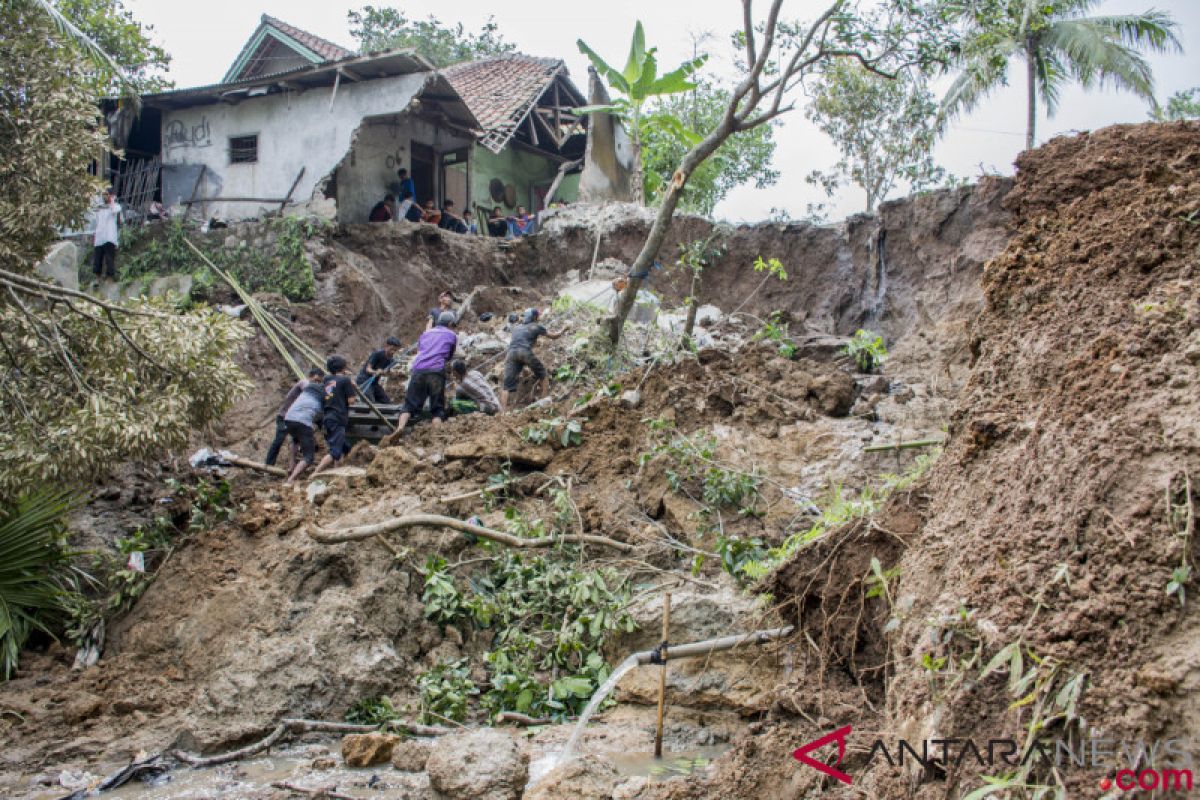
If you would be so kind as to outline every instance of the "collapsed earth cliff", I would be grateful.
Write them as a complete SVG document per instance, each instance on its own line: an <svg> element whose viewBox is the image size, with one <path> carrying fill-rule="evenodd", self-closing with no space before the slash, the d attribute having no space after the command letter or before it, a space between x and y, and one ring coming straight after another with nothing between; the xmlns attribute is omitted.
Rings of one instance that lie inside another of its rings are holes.
<svg viewBox="0 0 1200 800"><path fill-rule="evenodd" d="M71 653L52 646L0 690L5 796L48 797L58 769L111 771L140 750L214 752L258 739L282 717L340 719L357 701L386 694L395 706L417 710L418 676L441 664L463 663L476 687L488 690L497 631L469 618L435 619L427 584L432 556L454 564L463 597L488 581L498 554L445 529L413 527L377 540L324 546L306 534L430 512L610 537L632 547L630 554L592 547L570 551L573 562L624 576L634 590L622 610L639 628L607 637L602 654L609 664L657 643L662 591L674 592L673 642L792 623L798 634L760 649L670 664L669 750L716 744L728 752L685 778L654 780L613 769L616 753L648 749L658 676L636 669L618 684L618 705L589 728L583 761L551 771L530 797L960 797L992 777L1018 796L1048 785L1088 797L1120 767L1028 761L1028 769L952 756L889 766L871 744L941 740L1163 740L1196 736L1196 619L1187 578L1170 594L1167 585L1193 562L1198 438L1200 125L1130 125L1056 141L1021 156L1016 179L908 199L834 227L766 224L727 231L724 255L704 271L700 300L719 307L696 356L667 356L659 326L644 326L649 360L634 358L609 376L584 335L551 351L551 370L564 365L551 406L415 429L396 446L356 453L363 475L335 479L311 499L248 473L233 479L233 520L204 528L177 546L133 609L113 624L104 658L83 673L69 670ZM442 285L476 297L460 333L478 343L501 337L508 312L542 303L610 258L629 263L647 227L637 211L606 208L564 212L539 235L505 250L420 226L352 227L309 244L319 283L314 304L275 307L314 346L360 356L387 333L411 340ZM212 435L246 454L262 451L287 375L261 336L244 357L260 387ZM454 796L432 765L408 779L342 777L359 797ZM860 326L884 333L891 352L880 376L860 373L837 345ZM790 757L795 748L848 725L844 759L831 746L812 755L853 777L852 787ZM513 735L526 760L560 749L567 730L553 725ZM667 265L650 280L668 308L680 304L691 276ZM946 437L940 458L916 460L911 451L866 452L867 445ZM684 217L660 259L670 264L676 244L707 237L711 224ZM96 520L139 513L127 492L92 505ZM713 499L697 451L727 479L754 477ZM790 278L764 282L748 268L758 256L781 259ZM577 441L531 440L530 429L558 433L578 419ZM515 482L493 501L475 493L497 477ZM770 314L789 326L781 339L762 335ZM266 786L223 791L241 796L286 796ZM634 409L605 386L641 389ZM591 312L567 306L560 313L583 326ZM465 722L484 725L489 715L472 705Z"/></svg>

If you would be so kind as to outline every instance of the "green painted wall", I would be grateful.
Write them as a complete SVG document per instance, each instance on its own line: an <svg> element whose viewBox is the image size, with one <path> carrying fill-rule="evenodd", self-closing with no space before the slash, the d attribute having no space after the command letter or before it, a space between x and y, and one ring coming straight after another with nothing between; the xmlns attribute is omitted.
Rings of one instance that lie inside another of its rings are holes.
<svg viewBox="0 0 1200 800"><path fill-rule="evenodd" d="M502 202L496 203L491 198L489 185L493 178L498 178L506 185L512 184L516 190L516 204L531 208L531 190L534 185L549 185L557 175L558 167L556 162L533 153L510 146L497 155L482 147L475 145L473 153L472 182L471 195L474 202L486 208L499 204L506 215L515 211L515 205L511 207ZM574 201L578 195L578 175L566 176L558 193L559 198Z"/></svg>

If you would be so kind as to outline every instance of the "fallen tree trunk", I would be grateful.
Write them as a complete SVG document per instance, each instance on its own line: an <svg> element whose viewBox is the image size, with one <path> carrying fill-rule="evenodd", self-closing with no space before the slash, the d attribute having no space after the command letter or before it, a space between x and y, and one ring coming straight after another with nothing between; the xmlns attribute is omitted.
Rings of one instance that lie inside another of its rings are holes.
<svg viewBox="0 0 1200 800"><path fill-rule="evenodd" d="M368 733L386 729L395 729L416 736L438 736L452 731L448 728L410 723L394 720L381 726L299 719L283 719L267 736L257 742L229 752L207 757L188 753L181 750L170 750L169 755L194 767L206 767L230 762L251 756L268 749L289 735L314 732L347 733Z"/></svg>
<svg viewBox="0 0 1200 800"><path fill-rule="evenodd" d="M310 537L321 544L335 544L366 539L384 533L420 526L448 528L466 534L470 534L515 548L546 548L562 543L571 544L593 544L625 552L633 552L633 545L598 535L572 534L526 539L504 532L476 525L450 517L427 514L414 514L387 520L383 522L348 528L331 530L314 525L309 530Z"/></svg>
<svg viewBox="0 0 1200 800"><path fill-rule="evenodd" d="M230 465L253 470L280 477L287 477L288 473L282 468L269 465L249 459L234 455L231 455L226 459Z"/></svg>

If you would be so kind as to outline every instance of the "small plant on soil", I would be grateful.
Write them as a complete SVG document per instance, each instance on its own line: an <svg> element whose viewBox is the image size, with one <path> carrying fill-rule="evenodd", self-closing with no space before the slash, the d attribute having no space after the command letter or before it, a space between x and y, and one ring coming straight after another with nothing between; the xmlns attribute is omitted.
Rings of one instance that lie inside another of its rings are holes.
<svg viewBox="0 0 1200 800"><path fill-rule="evenodd" d="M382 725L393 720L401 718L401 713L394 707L390 698L386 696L364 698L354 703L347 711L345 717L346 722L363 725Z"/></svg>
<svg viewBox="0 0 1200 800"><path fill-rule="evenodd" d="M1086 673L1073 673L1067 670L1066 665L1052 657L1038 656L1023 640L1018 639L999 650L980 674L980 681L994 673L1008 671L1006 692L1011 699L1009 709L1027 709L1021 713L1028 719L1020 753L1022 757L1020 768L998 776L983 776L984 785L969 793L963 800L974 800L1018 790L1031 793L1033 797L1066 797L1066 792L1056 771L1052 767L1047 775L1038 774L1046 768L1040 759L1023 757L1038 744L1052 752L1054 745L1048 741L1056 736L1072 744L1081 737L1081 719L1078 713L1078 704L1086 683Z"/></svg>
<svg viewBox="0 0 1200 800"><path fill-rule="evenodd" d="M447 571L448 563L444 558L432 554L427 560L423 573L425 580L422 601L425 607L425 617L438 622L451 622L457 619L463 612L462 598Z"/></svg>
<svg viewBox="0 0 1200 800"><path fill-rule="evenodd" d="M490 511L495 508L499 500L506 495L511 479L511 462L503 461L499 471L488 476L487 483L482 496L485 510Z"/></svg>
<svg viewBox="0 0 1200 800"><path fill-rule="evenodd" d="M891 590L892 582L898 578L901 569L897 566L884 571L878 558L873 556L870 561L870 570L863 580L867 590L866 595L867 599L882 597L886 600L889 608L894 608L893 594Z"/></svg>
<svg viewBox="0 0 1200 800"><path fill-rule="evenodd" d="M466 718L470 699L480 694L479 690L471 678L468 660L466 658L441 664L422 674L417 681L420 694L421 710L421 721L428 724L446 720L460 722Z"/></svg>
<svg viewBox="0 0 1200 800"><path fill-rule="evenodd" d="M1191 579L1193 570L1191 551L1195 522L1195 513L1192 495L1190 476L1186 471L1182 476L1182 487L1174 488L1180 482L1177 477L1173 478L1167 487L1166 498L1168 510L1168 524L1172 535L1180 539L1182 555L1180 565L1173 570L1166 587L1166 594L1178 597L1182 607L1186 604L1186 588Z"/></svg>
<svg viewBox="0 0 1200 800"><path fill-rule="evenodd" d="M854 359L857 367L862 372L871 373L880 368L888 357L888 353L882 336L870 331L858 329L845 348L843 352Z"/></svg>
<svg viewBox="0 0 1200 800"><path fill-rule="evenodd" d="M776 311L770 314L761 327L753 336L753 341L770 341L778 344L778 352L782 357L790 359L794 357L797 350L795 343L790 339L789 324L782 321L782 312Z"/></svg>
<svg viewBox="0 0 1200 800"><path fill-rule="evenodd" d="M536 444L550 443L555 447L563 448L580 445L582 441L583 419L566 419L558 417L543 419L523 429L520 434L522 438L531 443Z"/></svg>
<svg viewBox="0 0 1200 800"><path fill-rule="evenodd" d="M658 455L665 455L668 461L666 476L671 490L687 496L709 509L709 515L716 509L731 509L744 516L758 516L757 507L761 499L762 476L756 468L747 472L722 463L716 457L718 443L716 437L704 431L698 431L689 436L676 433L672 424L666 423L657 426L651 421L651 429L660 435L650 451L639 456L641 463L645 464Z"/></svg>

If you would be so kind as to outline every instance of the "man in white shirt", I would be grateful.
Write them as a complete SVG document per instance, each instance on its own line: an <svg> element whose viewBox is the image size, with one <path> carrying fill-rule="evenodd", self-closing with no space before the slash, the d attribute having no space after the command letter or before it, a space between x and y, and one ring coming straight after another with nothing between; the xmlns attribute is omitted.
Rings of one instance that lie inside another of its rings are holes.
<svg viewBox="0 0 1200 800"><path fill-rule="evenodd" d="M115 279L115 261L117 248L119 243L118 220L122 207L117 203L112 188L105 188L103 196L103 204L95 211L96 223L94 238L93 272L97 279L105 276Z"/></svg>

